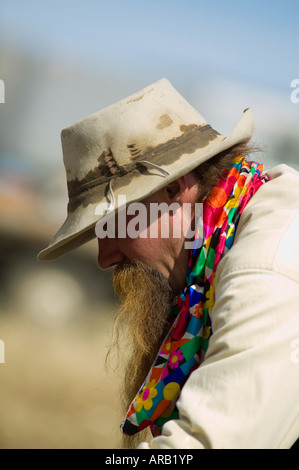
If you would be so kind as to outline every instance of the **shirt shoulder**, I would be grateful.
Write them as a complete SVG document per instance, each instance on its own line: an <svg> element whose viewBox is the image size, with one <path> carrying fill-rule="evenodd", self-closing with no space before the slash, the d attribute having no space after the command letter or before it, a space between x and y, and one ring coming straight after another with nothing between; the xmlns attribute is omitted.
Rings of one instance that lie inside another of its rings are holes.
<svg viewBox="0 0 299 470"><path fill-rule="evenodd" d="M247 269L254 269L271 270L288 277L299 283L299 245L298 241L299 227L299 172L286 165L279 165L266 172L270 178L268 182L261 186L249 202L240 218L233 246L219 264L216 275L218 277L231 272Z"/></svg>

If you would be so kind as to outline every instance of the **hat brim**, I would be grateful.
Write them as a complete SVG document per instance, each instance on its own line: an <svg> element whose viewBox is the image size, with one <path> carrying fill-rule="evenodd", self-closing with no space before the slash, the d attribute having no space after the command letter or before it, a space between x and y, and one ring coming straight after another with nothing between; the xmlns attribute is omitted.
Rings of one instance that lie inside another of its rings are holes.
<svg viewBox="0 0 299 470"><path fill-rule="evenodd" d="M218 138L206 147L198 149L191 155L186 153L181 155L179 159L164 168L169 172L169 176L163 177L160 172L153 168L148 169L147 173L141 174L137 169L130 172L129 176L125 175L119 178L122 182L119 186L116 181L113 190L116 200L118 195L126 195L126 201L127 205L134 202L139 201L147 197L181 176L191 171L201 164L218 154L238 144L249 142L252 136L254 127L251 109L247 108L243 113L240 119L230 134L226 138L218 133ZM92 201L86 204L84 201L76 207L73 211L69 213L64 223L46 248L39 252L37 256L38 260L54 260L62 256L95 238L96 238L95 228L96 224L102 217L96 213L99 203L108 201L105 195L106 183L95 188ZM138 178L138 184L134 184L135 178ZM115 213L120 208L115 206Z"/></svg>

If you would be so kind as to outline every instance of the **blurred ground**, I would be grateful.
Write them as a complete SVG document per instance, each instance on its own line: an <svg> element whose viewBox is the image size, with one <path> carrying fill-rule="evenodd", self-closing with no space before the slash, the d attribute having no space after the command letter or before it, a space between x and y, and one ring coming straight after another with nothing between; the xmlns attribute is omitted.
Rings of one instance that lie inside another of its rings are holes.
<svg viewBox="0 0 299 470"><path fill-rule="evenodd" d="M0 365L0 448L4 449L21 448L25 449L56 448L116 448L119 429L119 416L115 408L118 406L117 387L113 379L113 373L107 374L104 363L112 318L109 314L109 306L102 305L98 311L90 311L73 319L58 327L51 327L19 311L2 311L0 317L0 336L5 344L5 363Z"/></svg>
<svg viewBox="0 0 299 470"><path fill-rule="evenodd" d="M36 260L37 252L47 244L39 230L32 230L23 210L23 218L18 218L19 223L13 228L8 218L0 224L1 241L0 250L0 338L5 344L5 363L0 363L0 449L77 448L116 448L119 437L119 423L117 386L112 372L108 374L104 364L110 336L115 302L111 284L111 273L100 271L96 264L96 241L53 263L41 263ZM13 219L15 214L10 200L10 214ZM32 235L26 235L26 229Z"/></svg>

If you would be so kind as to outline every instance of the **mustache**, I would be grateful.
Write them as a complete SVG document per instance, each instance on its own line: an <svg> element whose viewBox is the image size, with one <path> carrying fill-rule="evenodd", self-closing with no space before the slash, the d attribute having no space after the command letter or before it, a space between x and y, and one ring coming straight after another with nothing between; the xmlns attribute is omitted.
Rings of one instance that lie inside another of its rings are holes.
<svg viewBox="0 0 299 470"><path fill-rule="evenodd" d="M116 266L113 272L113 285L115 293L119 296L122 301L128 295L137 291L140 292L142 291L150 293L156 290L160 292L162 289L164 294L170 301L174 296L174 291L168 280L156 269L137 260L130 260Z"/></svg>

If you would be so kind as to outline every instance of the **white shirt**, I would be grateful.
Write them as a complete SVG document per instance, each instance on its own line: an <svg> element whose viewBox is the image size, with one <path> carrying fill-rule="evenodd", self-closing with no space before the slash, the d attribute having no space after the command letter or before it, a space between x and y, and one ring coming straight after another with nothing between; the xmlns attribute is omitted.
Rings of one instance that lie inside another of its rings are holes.
<svg viewBox="0 0 299 470"><path fill-rule="evenodd" d="M299 173L285 165L280 165L267 172L272 179L258 190L246 207L240 219L233 246L218 265L215 282L215 302L211 316L213 332L204 361L198 369L191 374L183 388L177 403L180 419L170 421L163 426L162 435L153 439L148 443L142 443L138 448L167 449L245 449L277 449L290 448L299 436Z"/></svg>

